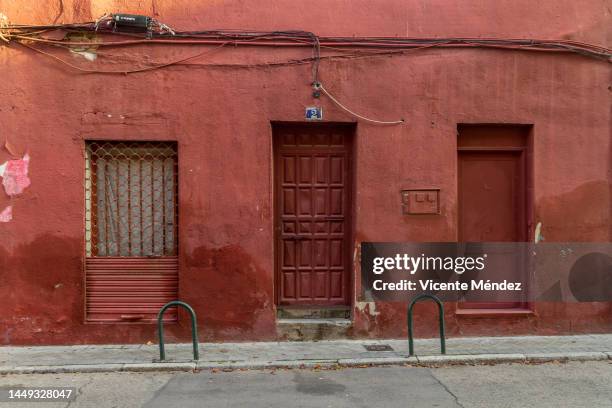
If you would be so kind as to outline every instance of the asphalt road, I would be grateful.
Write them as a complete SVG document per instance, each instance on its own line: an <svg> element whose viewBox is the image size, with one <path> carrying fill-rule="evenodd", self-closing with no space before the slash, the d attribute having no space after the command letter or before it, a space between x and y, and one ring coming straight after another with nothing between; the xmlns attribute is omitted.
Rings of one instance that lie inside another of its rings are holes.
<svg viewBox="0 0 612 408"><path fill-rule="evenodd" d="M457 407L462 408L525 407L612 407L612 361L553 363L537 365L511 364L491 366L455 366L436 368L397 367L349 368L333 370L283 370L182 373L121 373L18 375L0 377L0 386L63 386L76 387L78 391L77 399L70 403L0 403L2 407L145 407L151 408L162 407L364 407Z"/></svg>

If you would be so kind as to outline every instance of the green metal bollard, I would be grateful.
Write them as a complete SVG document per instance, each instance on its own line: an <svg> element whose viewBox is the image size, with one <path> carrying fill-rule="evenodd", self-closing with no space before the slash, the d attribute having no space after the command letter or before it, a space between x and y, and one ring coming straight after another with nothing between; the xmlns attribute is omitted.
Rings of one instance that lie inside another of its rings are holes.
<svg viewBox="0 0 612 408"><path fill-rule="evenodd" d="M170 307L175 306L182 306L190 313L191 317L192 334L193 350L194 360L199 360L198 338L197 331L197 327L196 316L195 312L191 306L184 302L176 300L169 302L163 306L160 310L158 314L158 329L159 339L160 357L160 361L165 360L165 351L163 335L163 315L166 310Z"/></svg>
<svg viewBox="0 0 612 408"><path fill-rule="evenodd" d="M414 305L418 302L425 299L430 299L436 302L438 306L439 312L439 325L441 348L441 354L446 354L445 339L445 335L444 314L443 305L440 299L434 295L428 294L420 294L413 299L410 304L408 308L408 325L409 347L409 357L414 355L413 323L413 317L412 317Z"/></svg>

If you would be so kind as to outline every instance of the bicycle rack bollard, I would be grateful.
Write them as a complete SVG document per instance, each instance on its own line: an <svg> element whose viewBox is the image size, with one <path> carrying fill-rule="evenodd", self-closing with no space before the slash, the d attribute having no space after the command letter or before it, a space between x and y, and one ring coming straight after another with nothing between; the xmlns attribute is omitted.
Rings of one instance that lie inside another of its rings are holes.
<svg viewBox="0 0 612 408"><path fill-rule="evenodd" d="M163 334L163 315L165 311L169 308L173 306L181 306L187 310L190 314L191 318L192 334L193 350L194 360L199 360L198 338L197 331L197 327L196 316L195 312L191 306L184 302L178 300L169 302L163 306L160 310L158 314L158 329L159 339L160 357L160 361L165 360L165 350Z"/></svg>
<svg viewBox="0 0 612 408"><path fill-rule="evenodd" d="M444 311L442 302L439 298L433 295L429 294L420 294L413 299L410 304L408 308L408 325L409 347L409 357L414 355L413 323L413 308L416 303L422 300L426 299L430 299L436 302L438 306L439 312L439 326L440 336L441 350L441 354L446 354L445 339Z"/></svg>

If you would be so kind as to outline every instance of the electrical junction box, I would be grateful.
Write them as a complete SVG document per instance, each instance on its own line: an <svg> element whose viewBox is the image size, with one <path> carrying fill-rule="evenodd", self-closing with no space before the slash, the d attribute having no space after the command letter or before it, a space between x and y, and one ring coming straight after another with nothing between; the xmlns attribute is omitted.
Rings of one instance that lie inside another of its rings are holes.
<svg viewBox="0 0 612 408"><path fill-rule="evenodd" d="M404 215L440 214L440 190L435 188L430 189L419 189L403 190L401 191L402 201L402 211Z"/></svg>
<svg viewBox="0 0 612 408"><path fill-rule="evenodd" d="M322 107L307 107L305 111L305 116L306 120L316 121L317 120L322 120L323 118L323 114Z"/></svg>
<svg viewBox="0 0 612 408"><path fill-rule="evenodd" d="M151 18L147 16L142 15L124 14L114 14L113 17L114 27L116 31L142 32L146 32L149 30L151 22Z"/></svg>

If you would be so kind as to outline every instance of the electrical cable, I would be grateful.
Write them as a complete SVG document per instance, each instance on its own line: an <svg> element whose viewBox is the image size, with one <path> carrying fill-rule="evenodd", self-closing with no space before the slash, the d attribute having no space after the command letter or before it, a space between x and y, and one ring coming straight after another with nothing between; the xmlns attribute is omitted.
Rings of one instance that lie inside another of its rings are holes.
<svg viewBox="0 0 612 408"><path fill-rule="evenodd" d="M113 36L125 36L139 38L128 41L104 41L96 42L95 46L123 46L141 44L168 44L172 43L193 44L204 44L221 43L229 39L234 40L236 45L249 45L288 46L305 45L312 46L315 59L321 47L338 47L391 48L406 49L429 45L441 47L477 47L505 49L503 48L531 51L572 52L591 57L611 61L611 50L605 47L568 40L510 39L482 38L422 38L360 37L319 37L310 32L293 30L284 31L256 32L239 30L177 31L152 18L150 28L151 32L143 34L115 31L112 22L112 16L106 15L94 22L39 26L10 24L0 28L0 32L7 39L15 39L45 42L54 44L87 46L87 42L58 41L41 38L28 31L33 29L40 30L90 31ZM316 63L313 67L313 78L317 75Z"/></svg>
<svg viewBox="0 0 612 408"><path fill-rule="evenodd" d="M331 94L327 90L321 83L312 85L316 88L314 89L319 89L328 97L338 106L345 111L350 114L359 119L372 123L382 125L396 125L404 123L406 120L402 119L395 121L381 121L369 118L358 114L351 110L340 102Z"/></svg>
<svg viewBox="0 0 612 408"><path fill-rule="evenodd" d="M224 43L212 49L209 49L194 55L176 60L147 67L127 70L103 70L82 68L50 53L44 51L32 46L20 42L19 44L36 52L42 54L62 63L72 68L82 72L88 73L111 74L126 74L150 71L154 70L189 61L211 53L227 45L229 42Z"/></svg>
<svg viewBox="0 0 612 408"><path fill-rule="evenodd" d="M319 76L320 54L320 50L321 48L319 38L314 34L312 34L313 49L313 53L312 76L312 83L314 84L319 83Z"/></svg>
<svg viewBox="0 0 612 408"><path fill-rule="evenodd" d="M233 67L279 66L312 63L312 84L319 84L319 67L322 59L343 58L360 58L387 55L403 54L409 51L435 47L442 48L489 48L503 50L551 52L569 52L596 59L612 62L612 53L609 48L568 40L506 39L494 38L420 38L376 37L320 37L309 31L291 30L263 32L236 30L177 31L154 19L150 20L149 30L146 34L116 31L113 22L113 15L106 14L93 22L45 25L20 25L10 24L7 17L0 14L0 40L7 42L13 41L36 52L54 59L81 72L111 74L124 74L148 71L183 63L207 54L208 50L186 58L142 68L123 70L105 70L84 68L64 60L58 56L28 44L38 43L66 48L75 47L114 47L161 44L174 45L215 45L220 48L229 43L236 45L283 47L312 47L312 57L289 61L257 64L198 64L202 66ZM75 41L41 37L45 31L62 30L68 33L88 31L98 33L108 37L133 37L129 40ZM344 55L321 55L321 48L344 53ZM325 91L331 99L335 99Z"/></svg>
<svg viewBox="0 0 612 408"><path fill-rule="evenodd" d="M155 36L149 40L130 33L121 33L120 35L130 35L139 39L116 41L77 41L56 40L15 33L5 30L3 34L6 38L32 41L58 45L77 46L83 46L94 45L98 47L109 47L128 46L142 44L160 44L205 45L220 44L231 38L235 45L247 45L281 47L312 46L316 50L325 47L344 48L354 48L405 49L418 48L428 45L441 48L460 47L469 47L511 49L527 51L572 52L594 58L610 61L612 54L610 50L598 46L576 45L569 43L559 42L509 41L505 40L493 41L483 41L479 39L432 39L413 42L383 41L373 41L366 39L356 39L346 42L333 38L324 39L312 37L307 41L301 37L274 37L264 36L241 38L234 36L200 37L184 37L177 33L175 37L161 36ZM119 35L116 33L108 33L106 34Z"/></svg>
<svg viewBox="0 0 612 408"><path fill-rule="evenodd" d="M158 37L173 36L192 37L232 35L236 37L257 36L270 36L274 37L285 36L308 38L312 38L314 34L310 32L294 30L263 32L254 32L242 30L230 30L180 31L173 30L174 34L168 31L158 30L162 26L168 27L152 18L152 26L157 29L151 34ZM110 15L105 15L96 21L92 22L46 25L23 25L11 24L9 28L17 30L24 30L30 28L34 28L59 29L57 28L96 31L96 26L98 26L102 20L110 22ZM347 42L359 40L375 41L379 42L396 43L427 41L429 39L386 37L322 37L322 41L342 41ZM552 40L530 39L529 40L513 39L477 38L482 42L509 41L515 42L519 41L532 43L559 42L581 46L586 46L597 47L595 46L571 40ZM110 31L116 34L127 34L120 32L114 32L112 26L105 26L103 31ZM473 38L456 38L457 41L464 41L477 40ZM603 47L598 47L602 50L607 50Z"/></svg>

